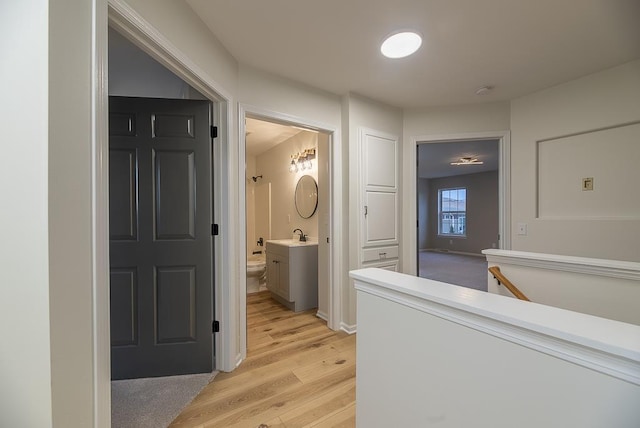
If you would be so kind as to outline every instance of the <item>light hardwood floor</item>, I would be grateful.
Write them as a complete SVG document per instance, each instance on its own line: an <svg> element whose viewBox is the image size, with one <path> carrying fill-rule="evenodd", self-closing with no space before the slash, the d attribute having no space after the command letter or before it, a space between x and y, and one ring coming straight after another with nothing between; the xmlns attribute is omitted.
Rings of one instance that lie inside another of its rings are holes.
<svg viewBox="0 0 640 428"><path fill-rule="evenodd" d="M269 292L260 292L247 296L248 352L247 358L233 373L220 373L214 379L172 423L171 427L279 428L326 427L355 427L355 335L332 331L326 327L326 323L315 316L315 310L298 313L292 312L270 298Z"/></svg>

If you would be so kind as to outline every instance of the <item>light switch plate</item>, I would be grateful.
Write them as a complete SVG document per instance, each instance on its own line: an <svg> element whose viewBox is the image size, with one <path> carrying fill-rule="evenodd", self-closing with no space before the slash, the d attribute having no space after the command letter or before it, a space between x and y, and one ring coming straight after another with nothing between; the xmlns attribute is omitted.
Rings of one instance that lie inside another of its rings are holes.
<svg viewBox="0 0 640 428"><path fill-rule="evenodd" d="M517 226L517 234L519 235L523 235L523 236L527 235L527 224L525 223L518 223Z"/></svg>

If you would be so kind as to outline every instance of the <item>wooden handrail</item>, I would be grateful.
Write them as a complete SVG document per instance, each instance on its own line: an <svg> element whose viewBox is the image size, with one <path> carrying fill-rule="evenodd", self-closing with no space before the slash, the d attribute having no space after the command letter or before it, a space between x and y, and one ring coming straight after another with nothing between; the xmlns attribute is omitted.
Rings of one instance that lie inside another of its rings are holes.
<svg viewBox="0 0 640 428"><path fill-rule="evenodd" d="M498 282L499 286L501 284L505 286L514 296L521 300L530 301L523 293L502 274L498 266L491 266L488 270L494 277Z"/></svg>

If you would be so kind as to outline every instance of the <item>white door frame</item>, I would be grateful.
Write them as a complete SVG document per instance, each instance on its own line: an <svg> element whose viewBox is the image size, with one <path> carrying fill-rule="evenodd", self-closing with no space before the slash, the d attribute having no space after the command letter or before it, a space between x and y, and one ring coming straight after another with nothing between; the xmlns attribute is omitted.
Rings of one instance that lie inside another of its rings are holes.
<svg viewBox="0 0 640 428"><path fill-rule="evenodd" d="M219 126L219 134L213 145L214 193L214 222L220 224L220 236L215 237L214 280L215 318L220 321L221 331L215 338L215 365L217 370L230 371L236 367L238 345L235 339L237 301L233 299L233 284L237 284L238 265L229 261L238 259L238 248L233 244L238 241L237 233L239 229L236 213L238 209L237 184L229 172L237 160L237 145L233 143L233 100L230 94L217 82L192 61L140 15L122 0L108 0L108 23L140 48L212 101L213 105L213 123ZM108 215L103 218L98 217L94 227L97 238L96 247L101 249L107 265L101 268L108 279ZM97 143L96 156L103 159L95 171L97 183L108 183L108 137ZM97 320L94 325L97 347L104 348L111 341L107 314L107 320ZM108 185L95 188L96 210L108 212ZM108 282L97 283L96 295L107 296L106 301L96 301L97 308L108 307ZM97 371L110 373L110 358L96 357ZM106 130L108 120L105 101L104 112L96 116L96 128ZM107 78L105 71L98 79L97 85L101 88L106 88ZM102 55L107 58L105 39ZM105 385L97 385L100 390Z"/></svg>
<svg viewBox="0 0 640 428"><path fill-rule="evenodd" d="M489 131L487 132L478 132L412 136L410 145L404 154L407 158L404 164L407 169L408 184L406 201L408 206L407 227L404 250L403 254L405 258L404 271L417 276L417 236L415 226L417 222L417 148L419 144L450 142L457 142L479 140L499 140L499 233L500 237L499 244L499 249L511 249L511 220L510 187L510 131Z"/></svg>
<svg viewBox="0 0 640 428"><path fill-rule="evenodd" d="M240 196L242 200L246 200L245 170L246 156L245 121L247 117L255 118L287 125L298 126L315 130L329 134L329 264L329 280L327 326L333 330L338 330L340 326L341 302L340 296L341 270L342 259L340 247L341 238L340 221L342 217L341 188L341 153L338 142L340 141L339 130L333 126L310 119L277 112L246 104L240 103L238 115L239 121L239 140L238 181L240 185ZM240 338L242 358L246 357L246 277L241 277L240 282L241 295L240 316ZM246 256L246 227L243 227L240 242ZM245 204L243 202L239 217L244 220L246 216Z"/></svg>

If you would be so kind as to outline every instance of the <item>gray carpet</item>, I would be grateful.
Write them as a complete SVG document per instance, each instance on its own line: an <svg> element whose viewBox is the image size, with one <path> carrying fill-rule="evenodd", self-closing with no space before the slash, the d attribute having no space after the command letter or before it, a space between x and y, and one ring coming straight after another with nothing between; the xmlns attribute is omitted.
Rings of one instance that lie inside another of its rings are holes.
<svg viewBox="0 0 640 428"><path fill-rule="evenodd" d="M471 288L483 291L487 291L487 274L488 266L485 257L473 256L450 253L445 253L430 251L420 251L419 256L419 276L425 278Z"/></svg>
<svg viewBox="0 0 640 428"><path fill-rule="evenodd" d="M167 427L178 415L215 376L217 372L211 373L177 376L111 381L112 409L112 428L156 428Z"/></svg>

